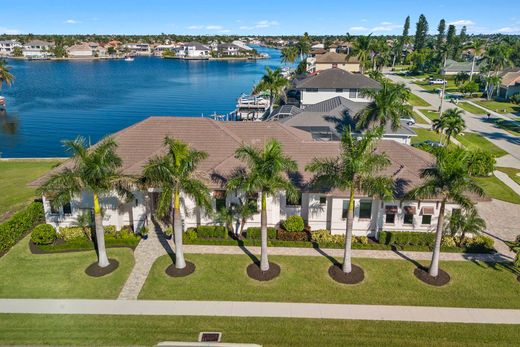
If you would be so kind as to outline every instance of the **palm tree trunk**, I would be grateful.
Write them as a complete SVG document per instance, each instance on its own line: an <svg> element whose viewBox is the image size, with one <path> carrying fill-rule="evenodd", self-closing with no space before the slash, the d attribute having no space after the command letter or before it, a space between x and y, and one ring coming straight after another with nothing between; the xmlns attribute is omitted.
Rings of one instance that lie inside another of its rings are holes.
<svg viewBox="0 0 520 347"><path fill-rule="evenodd" d="M182 234L182 224L180 210L180 195L178 191L175 191L174 196L174 219L173 223L174 227L175 254L176 258L175 263L175 268L182 269L186 267L186 265L183 253Z"/></svg>
<svg viewBox="0 0 520 347"><path fill-rule="evenodd" d="M262 191L261 202L261 260L260 267L261 271L269 271L269 265L267 251L267 222L266 199L266 193Z"/></svg>
<svg viewBox="0 0 520 347"><path fill-rule="evenodd" d="M351 255L352 239L353 228L354 206L354 190L355 189L351 188L348 208L347 215L346 227L345 244L343 264L342 268L343 272L348 273L352 271Z"/></svg>
<svg viewBox="0 0 520 347"><path fill-rule="evenodd" d="M245 227L246 220L245 218L241 218L240 226L240 230L239 234L242 235L243 235L244 225Z"/></svg>
<svg viewBox="0 0 520 347"><path fill-rule="evenodd" d="M110 264L107 255L105 246L104 231L102 220L101 210L98 196L95 192L93 195L94 205L95 228L96 230L96 239L98 255L98 266L102 268L106 267Z"/></svg>
<svg viewBox="0 0 520 347"><path fill-rule="evenodd" d="M444 198L441 203L436 231L435 244L433 252L431 264L429 270L429 275L433 277L437 277L438 275L439 267L440 251L442 238L444 218L445 205L446 201Z"/></svg>
<svg viewBox="0 0 520 347"><path fill-rule="evenodd" d="M474 69L475 65L476 55L473 56L473 57L471 69L469 81L470 81L471 83L472 79L474 73Z"/></svg>

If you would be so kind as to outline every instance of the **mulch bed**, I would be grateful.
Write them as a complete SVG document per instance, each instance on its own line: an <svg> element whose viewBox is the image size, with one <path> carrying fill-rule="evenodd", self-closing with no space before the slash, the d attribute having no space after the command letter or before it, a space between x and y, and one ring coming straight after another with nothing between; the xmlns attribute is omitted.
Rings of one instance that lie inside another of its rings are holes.
<svg viewBox="0 0 520 347"><path fill-rule="evenodd" d="M250 264L247 268L247 273L249 277L255 280L260 281L269 281L279 276L281 271L280 266L275 263L269 262L269 271L261 271L259 264L255 263Z"/></svg>
<svg viewBox="0 0 520 347"><path fill-rule="evenodd" d="M95 243L93 241L89 241L93 248L66 249L62 249L44 250L40 248L29 239L29 249L32 254L48 254L61 253L82 252L91 251L96 249ZM135 251L135 247L128 245L106 245L106 248L129 248ZM61 245L67 243L62 239L57 238L52 245L54 246Z"/></svg>
<svg viewBox="0 0 520 347"><path fill-rule="evenodd" d="M418 279L427 284L434 286L442 286L447 284L450 280L451 279L449 274L441 269L439 269L438 276L434 277L430 276L428 272L428 269L424 268L419 268L419 267L414 269L414 274Z"/></svg>
<svg viewBox="0 0 520 347"><path fill-rule="evenodd" d="M191 274L195 271L196 267L192 262L186 261L186 266L182 269L177 269L174 264L169 265L166 269L165 272L168 276L173 277L185 277Z"/></svg>
<svg viewBox="0 0 520 347"><path fill-rule="evenodd" d="M520 282L520 274L517 278L517 281Z"/></svg>
<svg viewBox="0 0 520 347"><path fill-rule="evenodd" d="M110 264L106 267L99 267L98 263L96 262L93 263L86 268L85 273L90 276L93 277L101 277L111 273L114 271L119 267L119 263L116 259L110 258L109 261Z"/></svg>
<svg viewBox="0 0 520 347"><path fill-rule="evenodd" d="M330 277L334 280L339 283L346 284L356 284L361 283L364 279L364 272L362 268L356 265L352 264L352 271L348 274L342 271L341 264L335 264L330 266L328 272Z"/></svg>

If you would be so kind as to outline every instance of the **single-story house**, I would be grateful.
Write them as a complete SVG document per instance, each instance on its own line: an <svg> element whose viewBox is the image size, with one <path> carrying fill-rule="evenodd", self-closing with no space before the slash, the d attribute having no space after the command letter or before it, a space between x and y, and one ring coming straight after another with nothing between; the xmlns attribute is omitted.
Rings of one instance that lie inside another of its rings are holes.
<svg viewBox="0 0 520 347"><path fill-rule="evenodd" d="M459 62L454 60L448 59L447 58L446 65L441 71L441 74L446 75L456 75L461 72L465 73L470 74L472 70L472 61L467 61ZM479 73L480 71L480 65L478 61L475 64L473 72L475 73Z"/></svg>
<svg viewBox="0 0 520 347"><path fill-rule="evenodd" d="M498 93L499 98L507 100L511 96L520 93L520 70L519 66L514 68L509 68L504 70L499 73L499 77L501 78L501 82Z"/></svg>
<svg viewBox="0 0 520 347"><path fill-rule="evenodd" d="M93 50L90 45L86 43L81 43L83 44L79 44L71 46L67 48L67 53L69 57L76 58L90 58L94 56L94 54Z"/></svg>
<svg viewBox="0 0 520 347"><path fill-rule="evenodd" d="M276 122L220 122L205 118L179 117L151 117L112 135L118 145L117 153L122 159L122 174L140 176L144 165L152 158L165 152L164 137L168 136L187 142L192 148L209 153L208 157L200 163L198 168L200 176L211 190L213 206L228 206L244 195L241 191L226 191L223 182L238 168L245 165L234 156L236 148L242 145L262 146L268 140L274 138L281 142L285 153L298 163L298 171L289 177L301 192L301 199L289 203L283 193L267 200L267 218L269 226L274 226L291 215L300 215L313 230L327 229L336 234L344 233L349 193L344 191L316 188L311 185L312 175L303 168L315 158L334 157L340 153L340 143L336 141L321 142L314 141L310 133ZM433 165L434 159L426 152L394 141L380 140L375 151L388 155L391 164L379 174L391 176L396 182L395 200L384 201L355 191L354 235L376 235L380 230L409 231L433 231L436 227L440 205L438 200L402 201L403 194L423 181L420 175L421 170ZM156 208L160 189L136 190L131 201L122 200L114 193L101 197L104 225L115 225L117 229L129 224L135 230L149 223ZM71 203L57 209L52 207L48 197L43 197L46 222L58 227L74 225L81 211L91 211L93 205L91 193L85 192L72 198ZM215 223L208 213L196 207L194 201L185 196L181 196L183 228ZM72 164L70 160L33 182L31 186L39 186L52 174ZM260 214L247 221L246 226L260 226ZM448 203L447 212L457 207ZM249 199L259 199L255 195Z"/></svg>

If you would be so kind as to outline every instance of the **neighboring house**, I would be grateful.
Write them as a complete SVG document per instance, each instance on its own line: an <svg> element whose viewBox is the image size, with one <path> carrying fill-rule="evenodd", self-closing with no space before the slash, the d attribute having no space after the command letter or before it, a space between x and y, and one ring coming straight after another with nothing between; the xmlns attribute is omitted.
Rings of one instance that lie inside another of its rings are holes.
<svg viewBox="0 0 520 347"><path fill-rule="evenodd" d="M238 40L234 40L232 43L240 48L240 50L249 51L253 50L254 49L250 47L243 42L244 41Z"/></svg>
<svg viewBox="0 0 520 347"><path fill-rule="evenodd" d="M341 96L336 97L308 106L304 110L294 106L286 105L274 110L270 117L265 120L270 121L278 121L282 123L310 133L315 141L339 141L342 130L349 126L354 132L356 128L356 114L367 106L369 102L356 102L347 99ZM390 123L386 125L384 131L383 139L392 140L408 145L411 145L411 138L417 135L405 122L401 122L401 126L396 130L391 129Z"/></svg>
<svg viewBox="0 0 520 347"><path fill-rule="evenodd" d="M376 89L380 88L380 84L376 81L359 73L353 73L337 68L333 68L324 70L303 79L295 82L295 89L300 91L300 101L303 107L321 102L340 95L346 99L358 102L368 102L370 100L361 96L361 89Z"/></svg>
<svg viewBox="0 0 520 347"><path fill-rule="evenodd" d="M307 68L308 72L312 73L334 68L342 69L342 70L350 72L360 72L360 63L357 58L357 57L331 51L321 54L317 54L306 61L308 65ZM337 48L331 48L335 50Z"/></svg>
<svg viewBox="0 0 520 347"><path fill-rule="evenodd" d="M162 56L165 51L169 51L174 52L176 47L178 47L174 44L168 44L164 45L157 45L154 49L154 55L158 56Z"/></svg>
<svg viewBox="0 0 520 347"><path fill-rule="evenodd" d="M290 215L300 215L313 230L327 229L336 234L344 233L349 193L345 191L313 188L311 184L312 174L303 169L315 158L335 157L340 153L340 143L336 141L323 142L313 141L310 133L275 122L219 122L205 118L179 117L151 117L116 133L112 137L118 143L117 154L122 158L122 174L141 176L143 167L150 159L165 151L164 137L169 136L187 143L194 149L207 152L208 156L198 167L199 175L211 190L213 207L232 204L245 194L234 191L225 191L223 182L239 167L245 165L235 157L235 150L242 145L262 146L268 140L274 138L280 141L286 154L297 162L298 168L290 177L301 192L301 199L293 205L289 205L284 193L267 200L267 218L269 226L275 226ZM434 158L424 151L392 141L380 140L375 152L387 154L391 164L380 173L391 177L397 182L395 200L384 201L355 192L354 235L375 235L381 230L430 232L435 230L440 206L439 200L403 201L402 196L412 188L422 183L421 170L433 166ZM159 189L135 190L132 201L123 201L115 193L101 197L104 225L115 225L117 229L129 224L136 230L145 225L151 225L151 216L156 210ZM91 195L81 194L72 199L71 203L56 209L52 207L47 197L43 197L46 222L58 227L76 225L77 217L84 211L91 211L93 205ZM183 228L214 223L208 213L196 207L194 201L185 196L181 196ZM71 164L70 160L37 180L31 186L41 185L49 176ZM260 225L260 214L247 221L246 227ZM447 213L457 206L448 204ZM258 202L258 196L248 197Z"/></svg>
<svg viewBox="0 0 520 347"><path fill-rule="evenodd" d="M198 42L187 42L189 43L184 43L179 47L175 49L178 56L186 58L192 58L205 59L209 58L211 50L210 47Z"/></svg>
<svg viewBox="0 0 520 347"><path fill-rule="evenodd" d="M151 55L152 51L150 44L146 43L129 43L124 45L124 47L131 51L131 53L135 54L136 55Z"/></svg>
<svg viewBox="0 0 520 347"><path fill-rule="evenodd" d="M26 43L23 47L23 56L29 58L46 58L52 55L51 51L54 47L54 43L40 40L33 40Z"/></svg>
<svg viewBox="0 0 520 347"><path fill-rule="evenodd" d="M220 55L229 56L238 56L242 53L239 51L241 51L240 47L234 44L230 43L225 43L223 44L218 44L217 46L217 50Z"/></svg>
<svg viewBox="0 0 520 347"><path fill-rule="evenodd" d="M0 56L11 56L15 47L22 47L21 43L15 40L2 40L4 41L0 41Z"/></svg>
<svg viewBox="0 0 520 347"><path fill-rule="evenodd" d="M69 57L74 58L90 58L94 57L94 53L93 50L90 45L86 43L81 43L83 44L79 44L71 46L67 48L67 53Z"/></svg>
<svg viewBox="0 0 520 347"><path fill-rule="evenodd" d="M470 61L458 62L454 60L449 59L446 61L446 65L445 67L441 69L441 74L446 75L456 75L461 72L463 72L469 74L471 73L472 65L472 61ZM474 73L479 73L480 71L480 65L477 60L474 69Z"/></svg>
<svg viewBox="0 0 520 347"><path fill-rule="evenodd" d="M498 93L499 98L507 100L511 96L520 93L520 70L519 66L514 68L510 68L504 70L499 73L499 77L501 78L501 82Z"/></svg>

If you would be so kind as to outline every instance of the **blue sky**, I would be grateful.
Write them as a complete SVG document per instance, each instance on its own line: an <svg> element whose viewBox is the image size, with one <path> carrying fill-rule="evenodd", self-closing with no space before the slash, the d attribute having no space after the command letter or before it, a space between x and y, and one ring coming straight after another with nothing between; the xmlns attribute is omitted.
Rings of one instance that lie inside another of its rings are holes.
<svg viewBox="0 0 520 347"><path fill-rule="evenodd" d="M412 23L411 33L415 31L414 24L421 13L425 14L430 24L430 32L435 31L437 24L441 18L460 27L466 24L470 33L500 33L520 34L520 1L507 0L493 2L481 0L376 0L369 1L329 0L301 0L297 1L283 0L212 0L149 0L145 1L121 0L0 0L0 33L73 34L79 33L114 34L157 34L161 33L194 34L256 34L261 35L300 34L306 31L312 34L365 34L371 32L375 35L400 33L406 16L410 14Z"/></svg>

